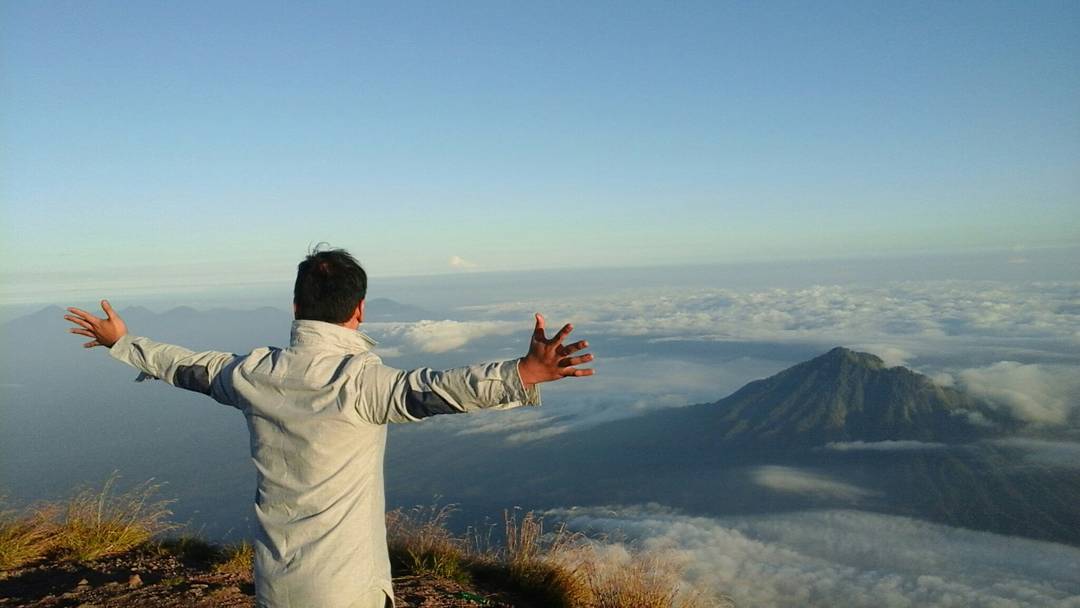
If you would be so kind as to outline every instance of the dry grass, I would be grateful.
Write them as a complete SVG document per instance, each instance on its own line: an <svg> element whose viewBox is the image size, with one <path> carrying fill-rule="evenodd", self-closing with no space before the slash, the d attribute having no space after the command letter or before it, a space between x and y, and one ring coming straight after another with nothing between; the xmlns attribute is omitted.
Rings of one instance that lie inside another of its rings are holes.
<svg viewBox="0 0 1080 608"><path fill-rule="evenodd" d="M491 534L456 536L447 528L453 506L398 509L387 514L388 542L392 561L415 574L431 574L467 583L474 575L494 578L552 608L702 608L729 604L726 598L707 598L686 587L681 579L683 563L673 554L636 551L623 544L613 544L568 531L564 524L546 532L543 519L533 512L504 511L503 537L494 543ZM0 513L0 571L16 568L47 556L88 562L143 546L157 552L213 564L213 571L251 576L254 551L249 541L222 548L192 536L148 542L177 526L168 522L170 501L155 499L159 486L146 482L121 493L114 492L115 474L99 489L82 489L64 504L38 506L21 515L8 511Z"/></svg>
<svg viewBox="0 0 1080 608"><path fill-rule="evenodd" d="M113 494L117 476L113 473L100 490L87 487L74 495L63 508L57 530L55 546L59 558L85 562L125 552L148 541L159 534L175 528L167 519L172 514L167 508L171 501L154 499L161 486L147 481L124 492Z"/></svg>
<svg viewBox="0 0 1080 608"><path fill-rule="evenodd" d="M545 534L543 519L532 512L526 512L519 522L516 512L504 511L504 527L505 553L503 557L511 582L524 591L542 598L546 604L558 608L570 608L589 605L591 594L582 570L566 557L578 553L586 540L583 535L570 533L564 524L559 526L552 532Z"/></svg>
<svg viewBox="0 0 1080 608"><path fill-rule="evenodd" d="M46 556L54 547L56 535L55 507L46 505L35 508L24 514L9 510L0 513L0 570L11 570L34 562Z"/></svg>
<svg viewBox="0 0 1080 608"><path fill-rule="evenodd" d="M214 571L221 573L242 575L247 577L251 577L253 573L253 569L254 549L252 544L246 541L241 541L240 543L229 546L224 549L221 560L214 567Z"/></svg>
<svg viewBox="0 0 1080 608"><path fill-rule="evenodd" d="M682 564L675 555L659 552L628 552L624 549L594 545L583 549L578 561L589 590L590 598L587 605L591 608L623 608L632 606L638 608L706 608L715 604L707 603L702 595L684 586L681 579Z"/></svg>
<svg viewBox="0 0 1080 608"><path fill-rule="evenodd" d="M416 506L410 510L398 509L387 513L388 544L391 558L412 572L419 574L432 574L463 582L469 581L470 575L464 564L468 552L466 543L452 534L447 527L447 520L453 511L453 505L440 506Z"/></svg>
<svg viewBox="0 0 1080 608"><path fill-rule="evenodd" d="M683 584L681 577L683 563L670 554L627 550L624 545L610 545L569 531L563 524L546 533L543 519L533 512L526 512L519 518L516 512L504 511L504 535L500 543L492 542L491 535L467 534L464 538L454 536L445 525L453 508L418 507L408 511L399 509L388 513L388 533L391 552L405 568L415 573L452 574L451 578L467 577L470 571L496 576L515 588L553 608L704 608L719 604Z"/></svg>

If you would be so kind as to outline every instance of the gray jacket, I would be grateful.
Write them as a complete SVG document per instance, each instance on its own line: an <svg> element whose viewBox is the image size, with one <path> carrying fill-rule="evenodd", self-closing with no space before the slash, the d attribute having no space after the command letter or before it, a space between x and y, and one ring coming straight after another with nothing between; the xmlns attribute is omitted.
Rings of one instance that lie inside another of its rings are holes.
<svg viewBox="0 0 1080 608"><path fill-rule="evenodd" d="M199 352L126 334L110 348L110 355L142 371L137 380L157 378L178 387L201 392L244 413L249 427L252 458L257 470L255 509L260 531L254 543L256 596L259 607L347 607L379 588L393 599L386 538L383 463L387 423L415 422L439 414L540 405L539 389L524 390L516 359L439 371L423 368L406 372L386 366L370 349L376 343L364 333L321 321L294 320L289 348L261 347L244 356L215 351Z"/></svg>

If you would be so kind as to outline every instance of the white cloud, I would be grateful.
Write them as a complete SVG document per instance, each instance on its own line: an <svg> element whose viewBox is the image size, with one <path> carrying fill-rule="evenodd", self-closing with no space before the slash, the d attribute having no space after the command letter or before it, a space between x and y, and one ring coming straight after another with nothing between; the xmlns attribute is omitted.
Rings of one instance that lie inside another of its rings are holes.
<svg viewBox="0 0 1080 608"><path fill-rule="evenodd" d="M389 341L400 340L405 350L395 346L379 347L380 352L390 348L397 348L394 355L400 355L404 352L441 353L459 348L476 339L489 336L507 335L519 332L526 334L530 328L520 322L498 321L486 321L424 320L413 323L372 323L381 338Z"/></svg>
<svg viewBox="0 0 1080 608"><path fill-rule="evenodd" d="M732 597L738 606L811 607L942 607L991 606L1004 608L1080 606L1080 549L1064 545L949 527L908 518L855 511L835 510L720 518L690 517L661 506L559 509L548 513L548 517L565 521L574 529L616 534L634 539L637 547L678 552L687 568L682 575L690 584Z"/></svg>
<svg viewBox="0 0 1080 608"><path fill-rule="evenodd" d="M967 392L1006 408L1018 419L1033 423L1048 425L1062 425L1069 421L1077 406L1077 400L1080 396L1080 369L1074 367L1019 363L1014 361L1001 361L986 367L963 370L956 375Z"/></svg>
<svg viewBox="0 0 1080 608"><path fill-rule="evenodd" d="M850 348L857 351L864 352L868 352L881 358L886 367L907 366L909 360L915 358L914 354L906 350L885 344L851 344Z"/></svg>
<svg viewBox="0 0 1080 608"><path fill-rule="evenodd" d="M758 485L775 491L854 501L874 495L874 493L854 485L836 480L826 475L797 468L781 466L761 466L751 469L750 474L751 480Z"/></svg>
<svg viewBox="0 0 1080 608"><path fill-rule="evenodd" d="M933 374L932 378L933 382L942 387L953 387L955 384L955 378L951 374L944 372Z"/></svg>
<svg viewBox="0 0 1080 608"><path fill-rule="evenodd" d="M466 270L467 269L474 269L479 266L475 263L456 255L450 257L448 262L450 267L453 268Z"/></svg>
<svg viewBox="0 0 1080 608"><path fill-rule="evenodd" d="M838 451L898 451L940 449L948 447L946 444L911 440L884 440L886 441L868 442L861 441L845 442L830 442L824 447L829 450Z"/></svg>
<svg viewBox="0 0 1080 608"><path fill-rule="evenodd" d="M515 445L543 439L562 434L571 430L571 426L551 426L535 430L518 432L508 435L505 440L509 445Z"/></svg>

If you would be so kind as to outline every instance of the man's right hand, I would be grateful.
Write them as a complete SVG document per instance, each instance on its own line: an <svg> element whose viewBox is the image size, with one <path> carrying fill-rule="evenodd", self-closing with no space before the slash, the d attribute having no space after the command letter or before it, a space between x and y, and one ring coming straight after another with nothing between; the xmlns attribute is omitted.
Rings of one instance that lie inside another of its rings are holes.
<svg viewBox="0 0 1080 608"><path fill-rule="evenodd" d="M562 342L573 329L572 324L566 324L556 335L549 339L545 335L544 317L539 313L535 313L536 322L528 354L519 360L518 369L526 389L530 389L533 384L557 380L568 376L580 377L593 375L594 370L590 368L578 368L579 365L592 361L594 357L590 354L569 356L589 346L585 339L569 345L563 345Z"/></svg>
<svg viewBox="0 0 1080 608"><path fill-rule="evenodd" d="M90 313L80 309L72 307L66 309L71 313L63 317L79 327L69 328L68 332L94 338L89 342L84 344L85 349L100 345L111 348L115 342L127 333L126 325L119 315L115 312L107 300L101 300L101 306L106 315L104 319L97 317Z"/></svg>

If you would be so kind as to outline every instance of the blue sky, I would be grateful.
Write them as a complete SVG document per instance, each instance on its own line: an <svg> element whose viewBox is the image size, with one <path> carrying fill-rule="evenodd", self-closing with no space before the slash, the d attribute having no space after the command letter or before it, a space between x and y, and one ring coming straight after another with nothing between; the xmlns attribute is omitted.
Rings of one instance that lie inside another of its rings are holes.
<svg viewBox="0 0 1080 608"><path fill-rule="evenodd" d="M150 288L165 281L177 288L288 280L309 244L323 240L353 250L375 276L545 268L736 262L1054 246L1080 243L1080 5L1074 2L872 3L408 3L404 4L11 2L2 5L0 200L3 206L3 301L56 298L75 285L100 285L114 292Z"/></svg>

